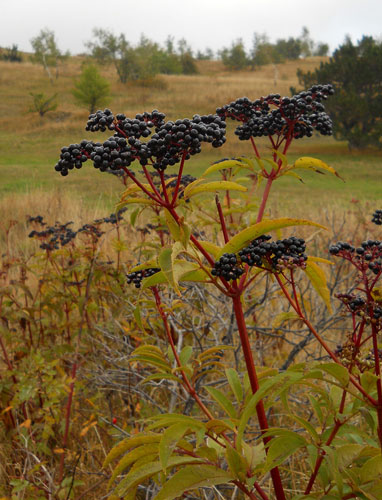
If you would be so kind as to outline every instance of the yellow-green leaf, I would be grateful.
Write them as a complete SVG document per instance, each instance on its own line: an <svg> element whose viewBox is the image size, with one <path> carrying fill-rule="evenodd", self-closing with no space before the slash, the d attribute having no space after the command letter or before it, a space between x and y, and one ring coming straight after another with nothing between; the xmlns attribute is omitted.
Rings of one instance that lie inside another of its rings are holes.
<svg viewBox="0 0 382 500"><path fill-rule="evenodd" d="M170 480L165 483L158 494L154 498L154 500L172 500L181 496L186 491L204 487L210 487L216 485L229 483L235 477L230 473L212 465L187 465L172 476Z"/></svg>
<svg viewBox="0 0 382 500"><path fill-rule="evenodd" d="M203 172L202 177L203 177L220 170L238 167L242 166L248 168L248 166L235 159L226 159L228 160L224 160L213 163L212 165Z"/></svg>
<svg viewBox="0 0 382 500"><path fill-rule="evenodd" d="M317 292L323 300L330 313L332 313L332 310L330 298L330 293L327 284L326 276L323 270L309 257L306 264L305 272L313 286Z"/></svg>
<svg viewBox="0 0 382 500"><path fill-rule="evenodd" d="M168 461L171 455L177 444L183 437L189 428L189 423L185 422L178 422L171 426L166 429L162 436L159 446L159 455L160 461L162 465L164 471L167 467Z"/></svg>
<svg viewBox="0 0 382 500"><path fill-rule="evenodd" d="M205 184L199 185L195 187L184 192L184 197L189 198L195 195L208 192L214 192L218 190L233 190L245 192L247 188L237 183L230 181L214 181ZM190 184L186 189L192 185Z"/></svg>
<svg viewBox="0 0 382 500"><path fill-rule="evenodd" d="M312 170L322 174L321 170L324 170L338 177L344 181L344 179L337 173L335 169L327 164L321 160L315 158L309 157L301 157L294 162L293 168L298 168Z"/></svg>
<svg viewBox="0 0 382 500"><path fill-rule="evenodd" d="M130 489L134 488L141 483L147 479L153 476L162 470L162 464L158 461L141 464L141 466L131 471L119 484L116 489L116 493L122 496L129 492ZM178 456L174 457L170 457L168 461L168 467L173 467L179 465L194 463L200 463L200 459L196 459L192 457L183 457Z"/></svg>
<svg viewBox="0 0 382 500"><path fill-rule="evenodd" d="M154 453L158 453L159 446L157 441L156 443L143 445L137 447L125 455L119 462L113 471L112 475L108 483L108 488L110 488L117 476L125 471L129 466L142 457Z"/></svg>
<svg viewBox="0 0 382 500"><path fill-rule="evenodd" d="M133 437L126 438L115 446L108 454L105 459L103 464L103 468L110 464L113 460L121 455L130 449L141 445L150 443L159 442L161 436L157 434L140 434Z"/></svg>

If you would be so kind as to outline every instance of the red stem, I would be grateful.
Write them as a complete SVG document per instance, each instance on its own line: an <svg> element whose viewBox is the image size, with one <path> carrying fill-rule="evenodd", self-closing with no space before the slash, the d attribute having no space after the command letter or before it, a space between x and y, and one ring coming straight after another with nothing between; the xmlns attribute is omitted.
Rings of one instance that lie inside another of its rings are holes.
<svg viewBox="0 0 382 500"><path fill-rule="evenodd" d="M172 199L171 204L172 207L174 207L177 200L178 193L179 191L182 174L186 156L187 153L188 152L184 151L182 157L178 174L177 181Z"/></svg>
<svg viewBox="0 0 382 500"><path fill-rule="evenodd" d="M254 395L259 390L259 384L250 344L243 311L239 292L236 296L232 297L233 305L241 343L252 392ZM271 475L277 500L286 500L278 467L271 470ZM263 402L261 399L256 407L256 411L261 431L264 432L269 428ZM263 438L265 446L271 439L269 436Z"/></svg>
<svg viewBox="0 0 382 500"><path fill-rule="evenodd" d="M267 183L263 193L262 201L260 206L257 218L257 223L261 221L262 220L266 205L270 191L274 178L274 171L272 170L271 174L269 174L267 181Z"/></svg>
<svg viewBox="0 0 382 500"><path fill-rule="evenodd" d="M217 208L220 222L223 233L225 243L227 243L229 240L229 236L227 230L223 213L221 205L219 199L218 195L215 196L215 201Z"/></svg>

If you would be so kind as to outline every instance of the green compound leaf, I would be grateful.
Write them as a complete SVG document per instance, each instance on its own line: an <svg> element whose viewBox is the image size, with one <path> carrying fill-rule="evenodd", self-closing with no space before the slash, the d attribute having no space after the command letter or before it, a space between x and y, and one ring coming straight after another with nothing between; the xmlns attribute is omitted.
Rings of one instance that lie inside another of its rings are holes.
<svg viewBox="0 0 382 500"><path fill-rule="evenodd" d="M131 490L151 477L162 471L162 465L160 461L144 463L138 467L131 470L127 476L120 482L115 491L118 495L123 496ZM179 457L170 457L168 461L168 468L184 464L199 463L202 461L191 457Z"/></svg>
<svg viewBox="0 0 382 500"><path fill-rule="evenodd" d="M289 431L288 435L282 435L281 437L273 438L269 447L264 472L267 472L281 464L283 462L296 451L302 447L306 446L307 442L303 437L291 431Z"/></svg>
<svg viewBox="0 0 382 500"><path fill-rule="evenodd" d="M238 374L236 370L232 368L228 368L227 370L226 368L226 376L229 383L231 389L238 403L242 403L241 402L243 398L243 390L241 382Z"/></svg>
<svg viewBox="0 0 382 500"><path fill-rule="evenodd" d="M316 368L325 372L331 375L344 387L348 386L349 380L349 374L348 369L343 366L333 362L334 363L321 363L316 366Z"/></svg>
<svg viewBox="0 0 382 500"><path fill-rule="evenodd" d="M221 407L227 414L229 416L234 419L237 418L237 413L235 408L232 403L222 392L215 388L206 386L205 388L207 391L213 398Z"/></svg>
<svg viewBox="0 0 382 500"><path fill-rule="evenodd" d="M209 175L212 173L225 169L234 168L238 167L249 168L248 164L243 163L236 159L231 159L229 160L224 160L214 163L208 168L203 172L202 177Z"/></svg>
<svg viewBox="0 0 382 500"><path fill-rule="evenodd" d="M235 478L232 474L217 467L210 465L188 465L180 470L165 483L160 492L154 498L154 500L172 500L182 495L186 491L204 487L210 487L215 485L228 483Z"/></svg>
<svg viewBox="0 0 382 500"><path fill-rule="evenodd" d="M332 314L332 310L330 298L330 293L327 284L326 276L323 270L309 257L306 263L306 267L304 271L312 284L316 291L320 296L323 300L330 314Z"/></svg>
<svg viewBox="0 0 382 500"><path fill-rule="evenodd" d="M150 454L158 453L158 442L151 444L142 445L134 449L125 455L119 462L116 467L113 471L112 475L108 483L108 488L110 488L117 476L122 473L135 462L139 459Z"/></svg>
<svg viewBox="0 0 382 500"><path fill-rule="evenodd" d="M189 423L185 422L178 422L171 426L166 429L162 436L159 446L159 455L160 461L162 465L163 470L165 471L167 467L168 461L173 451L178 443L183 437L189 429Z"/></svg>
<svg viewBox="0 0 382 500"><path fill-rule="evenodd" d="M245 192L247 188L237 183L229 181L215 181L200 185L194 187L190 184L184 191L184 198L187 199L195 195L208 192L214 192L220 190L233 190Z"/></svg>
<svg viewBox="0 0 382 500"><path fill-rule="evenodd" d="M216 258L220 258L225 253L236 253L247 245L256 238L268 232L291 226L308 225L325 229L325 227L317 223L305 219L283 218L271 220L264 220L245 229L236 235L221 249Z"/></svg>
<svg viewBox="0 0 382 500"><path fill-rule="evenodd" d="M159 434L145 435L140 434L131 438L127 438L122 441L115 446L108 454L105 459L103 464L103 468L110 464L113 460L121 455L130 449L145 444L154 443L159 441L161 437Z"/></svg>

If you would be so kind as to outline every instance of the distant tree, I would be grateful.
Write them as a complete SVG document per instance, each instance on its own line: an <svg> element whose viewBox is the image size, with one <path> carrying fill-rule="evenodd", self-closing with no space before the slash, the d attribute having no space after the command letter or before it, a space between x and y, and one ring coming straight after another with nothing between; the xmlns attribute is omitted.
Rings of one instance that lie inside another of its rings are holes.
<svg viewBox="0 0 382 500"><path fill-rule="evenodd" d="M196 58L198 60L213 60L214 58L214 53L211 48L207 47L204 52L199 50L197 51Z"/></svg>
<svg viewBox="0 0 382 500"><path fill-rule="evenodd" d="M275 50L275 46L270 42L266 34L254 33L252 49L251 54L251 62L252 68L272 63L277 63L283 60L282 56Z"/></svg>
<svg viewBox="0 0 382 500"><path fill-rule="evenodd" d="M332 83L335 88L335 94L327 104L326 107L334 122L334 135L336 139L347 140L350 148L363 148L372 145L382 148L382 42L375 40L371 37L365 36L355 46L349 38L336 50L328 62L322 63L316 71L305 73L299 70L298 75L299 81L305 88L316 83Z"/></svg>
<svg viewBox="0 0 382 500"><path fill-rule="evenodd" d="M278 39L274 47L273 57L276 53L280 60L294 60L298 59L301 55L302 51L302 44L300 39L296 39L292 37L288 39Z"/></svg>
<svg viewBox="0 0 382 500"><path fill-rule="evenodd" d="M4 49L0 52L0 60L2 60L12 62L20 62L22 61L22 57L18 50L18 46L15 44L13 44L12 47L8 47Z"/></svg>
<svg viewBox="0 0 382 500"><path fill-rule="evenodd" d="M72 91L72 93L78 105L86 107L90 113L94 113L99 108L108 104L110 96L110 85L108 81L101 76L96 66L92 65L86 65L82 70L82 72Z"/></svg>
<svg viewBox="0 0 382 500"><path fill-rule="evenodd" d="M33 103L29 110L31 112L36 112L42 117L48 112L56 110L58 105L57 100L57 93L49 97L45 96L44 93L29 93L33 99Z"/></svg>
<svg viewBox="0 0 382 500"><path fill-rule="evenodd" d="M186 52L180 56L181 63L182 69L182 73L186 75L196 74L198 73L198 69L196 65L195 60L189 52Z"/></svg>
<svg viewBox="0 0 382 500"><path fill-rule="evenodd" d="M67 58L69 54L68 52L64 54L58 48L54 32L48 29L42 29L39 35L31 39L31 44L34 51L32 58L33 61L42 65L47 73L52 84L53 82L53 78L50 70L51 66L55 68L56 76L56 80L58 77L58 72L59 62L61 62Z"/></svg>
<svg viewBox="0 0 382 500"><path fill-rule="evenodd" d="M94 41L90 41L85 44L90 51L92 56L101 64L106 64L110 63L114 65L121 83L126 83L129 77L134 71L135 62L132 53L132 49L130 45L123 34L116 36L110 31L99 28L95 28L93 31L93 36L97 39Z"/></svg>
<svg viewBox="0 0 382 500"><path fill-rule="evenodd" d="M248 66L249 63L242 39L239 39L233 42L230 48L223 48L220 52L220 56L224 65L228 68L232 70L241 70Z"/></svg>
<svg viewBox="0 0 382 500"><path fill-rule="evenodd" d="M315 45L313 52L313 55L316 56L327 56L329 52L329 45L325 43L319 42Z"/></svg>
<svg viewBox="0 0 382 500"><path fill-rule="evenodd" d="M310 36L308 28L304 26L302 29L302 33L299 39L301 46L301 56L304 58L311 56L313 51L314 45L314 43Z"/></svg>

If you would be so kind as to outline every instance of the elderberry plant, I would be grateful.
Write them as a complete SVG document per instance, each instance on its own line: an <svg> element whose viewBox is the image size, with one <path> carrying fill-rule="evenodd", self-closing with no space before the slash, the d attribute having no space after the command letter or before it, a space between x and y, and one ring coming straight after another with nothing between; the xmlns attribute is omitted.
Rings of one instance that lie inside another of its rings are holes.
<svg viewBox="0 0 382 500"><path fill-rule="evenodd" d="M309 318L302 296L302 282L309 280L331 314L330 294L321 264L331 264L329 260L308 255L305 239L296 234L275 241L269 233L303 225L323 228L319 224L303 219L267 218L266 207L273 183L284 174L299 178L298 169L330 173L340 177L333 168L318 159L305 157L289 164L286 154L293 140L312 136L314 130L325 136L332 134L332 123L322 103L334 93L330 84L314 86L292 97L273 94L253 100L243 97L220 107L212 114L169 121L157 110L138 114L132 119L107 109L90 115L86 130L91 131L112 131L113 135L103 143L86 140L63 148L55 169L64 176L90 159L99 171L124 172L126 183L117 210L138 204L130 219L134 221L147 208L160 238L160 243L147 261L129 270L126 280L138 289L136 314L137 328L147 331L139 308L149 295L162 324L162 334L167 339L168 351L163 352L151 340L134 351L130 361L134 366L149 365L153 372L144 382L159 380L179 385L198 410L189 415L167 413L149 417L142 425L142 432L129 436L110 451L104 463L105 468L115 459L119 459L108 484L114 488L111 498L136 499L140 485L149 482L156 491L155 500L188 497L190 490L225 485L240 491L244 498L270 500L378 498L382 478L373 476L375 468L382 471L382 392L378 335L381 329L381 295L377 283L381 276L381 242L368 240L357 247L341 241L330 248L330 254L347 260L359 272L354 290L338 296L351 317L352 328L344 342L333 349ZM209 385L202 387L197 381L208 363L222 363L216 357L226 346L217 346L197 357L189 346L178 349L172 326L172 309L164 301L166 287L172 288L181 301L186 286L213 286L231 302L238 347L243 351L244 363L237 370L230 366L222 373L229 387L229 394ZM298 321L317 342L317 346L324 354L324 361L313 366L300 364L284 371L277 370L258 374L263 368L256 366L245 306L262 275L277 283L289 309L283 319ZM185 163L208 143L219 148L226 142L226 118L241 122L235 132L240 140L249 140L253 147L253 158L236 157L213 163L198 180L184 173ZM287 463L303 462L298 492L291 492ZM271 144L272 158L261 158L256 139L267 136ZM253 203L253 194L261 179L266 179L259 206ZM310 401L310 407L296 403L299 387L309 387L303 397ZM210 230L201 231L199 223L208 216ZM215 204L197 202L201 194L206 200L211 192ZM208 177L221 173L222 180L208 181ZM176 173L165 174L165 169L176 166ZM380 213L372 217L378 225ZM354 435L345 439L350 427Z"/></svg>

